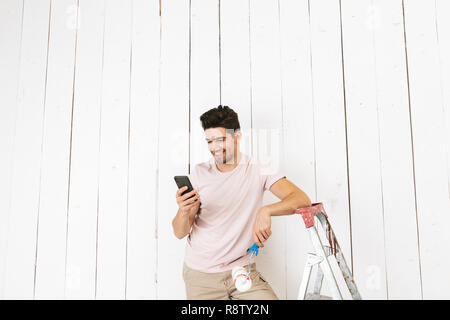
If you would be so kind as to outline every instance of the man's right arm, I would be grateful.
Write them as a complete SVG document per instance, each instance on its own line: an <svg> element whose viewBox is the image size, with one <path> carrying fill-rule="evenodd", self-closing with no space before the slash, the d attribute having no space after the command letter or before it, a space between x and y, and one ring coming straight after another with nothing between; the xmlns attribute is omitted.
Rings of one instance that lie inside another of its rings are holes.
<svg viewBox="0 0 450 320"><path fill-rule="evenodd" d="M194 216L188 215L184 215L181 213L181 209L179 209L175 217L172 222L172 224L175 236L179 239L180 239L184 238L188 233L189 235L194 220L195 218L195 214Z"/></svg>
<svg viewBox="0 0 450 320"><path fill-rule="evenodd" d="M183 187L178 190L176 194L177 203L179 208L175 217L172 222L172 224L175 236L179 239L183 238L188 234L189 234L196 215L198 212L200 205L199 195L195 189L191 192L187 193L182 196L181 193L185 191L188 187ZM187 199L193 195L195 196L189 199Z"/></svg>

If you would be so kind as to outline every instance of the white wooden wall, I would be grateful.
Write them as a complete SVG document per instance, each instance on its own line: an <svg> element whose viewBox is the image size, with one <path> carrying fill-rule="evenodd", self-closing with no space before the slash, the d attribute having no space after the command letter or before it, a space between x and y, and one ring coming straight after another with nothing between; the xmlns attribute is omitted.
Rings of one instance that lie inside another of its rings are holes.
<svg viewBox="0 0 450 320"><path fill-rule="evenodd" d="M221 103L237 110L244 132L243 151L257 156L269 152L278 156L280 169L315 201L323 202L364 299L449 299L450 291L450 175L450 2L444 0L41 0L0 0L0 299L185 299L184 286L181 274L185 242L174 238L171 221L176 212L174 175L189 173L194 164L209 158L199 119L201 113ZM298 216L273 217L273 235L256 261L281 299L295 299L310 242ZM261 143L266 133L272 141L270 151ZM263 204L279 200L267 191Z"/></svg>

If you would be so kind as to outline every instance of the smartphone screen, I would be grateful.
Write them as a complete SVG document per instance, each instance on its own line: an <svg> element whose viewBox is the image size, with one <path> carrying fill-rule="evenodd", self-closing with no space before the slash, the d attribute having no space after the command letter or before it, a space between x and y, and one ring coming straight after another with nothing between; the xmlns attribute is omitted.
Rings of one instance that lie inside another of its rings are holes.
<svg viewBox="0 0 450 320"><path fill-rule="evenodd" d="M174 179L179 189L187 185L188 189L181 194L183 195L192 191L193 189L193 188L190 181L188 176L174 176ZM194 196L193 194L192 196L188 198L190 198Z"/></svg>

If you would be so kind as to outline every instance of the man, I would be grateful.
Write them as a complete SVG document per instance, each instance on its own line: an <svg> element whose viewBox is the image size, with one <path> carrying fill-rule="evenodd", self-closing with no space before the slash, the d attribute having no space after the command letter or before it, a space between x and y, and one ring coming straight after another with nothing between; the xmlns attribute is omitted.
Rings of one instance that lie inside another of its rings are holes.
<svg viewBox="0 0 450 320"><path fill-rule="evenodd" d="M189 176L194 190L182 196L187 187L181 188L175 193L179 209L172 223L175 236L180 239L188 235L183 270L183 278L185 282L187 299L207 299L211 300L222 299L278 299L271 287L257 270L254 262L251 266L252 287L248 291L240 292L235 288L230 271L236 266L248 267L250 255L248 251L254 241L259 247L264 247L264 243L271 235L271 216L294 214L295 209L310 206L311 202L307 195L277 170L270 172L256 160L240 151L241 132L237 114L229 107L220 105L202 114L200 118L208 147L214 158L209 161L197 164ZM282 201L261 207L264 190L269 190Z"/></svg>

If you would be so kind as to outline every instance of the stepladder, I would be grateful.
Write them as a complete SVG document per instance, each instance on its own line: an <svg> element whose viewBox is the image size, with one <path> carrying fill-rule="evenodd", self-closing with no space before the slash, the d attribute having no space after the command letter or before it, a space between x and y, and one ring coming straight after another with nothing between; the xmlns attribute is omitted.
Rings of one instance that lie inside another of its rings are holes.
<svg viewBox="0 0 450 320"><path fill-rule="evenodd" d="M347 264L341 249L331 226L324 208L323 203L319 202L311 204L311 206L295 210L296 213L301 215L312 243L313 252L308 253L298 293L298 300L313 300L330 299L339 300L343 299L343 290L347 290L353 300L360 300L361 298L352 274ZM324 279L326 283L331 296L321 296L322 286Z"/></svg>

